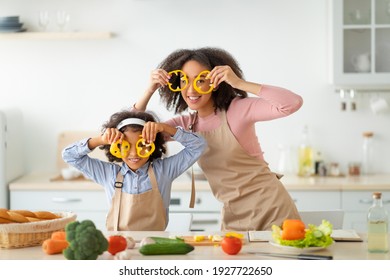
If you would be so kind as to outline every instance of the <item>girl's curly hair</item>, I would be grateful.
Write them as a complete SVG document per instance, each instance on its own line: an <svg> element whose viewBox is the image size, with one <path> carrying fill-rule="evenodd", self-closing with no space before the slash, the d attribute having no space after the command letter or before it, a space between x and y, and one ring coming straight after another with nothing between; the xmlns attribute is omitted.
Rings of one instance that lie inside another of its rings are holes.
<svg viewBox="0 0 390 280"><path fill-rule="evenodd" d="M189 61L193 60L198 62L211 70L216 66L225 65L229 66L239 78L243 79L243 75L242 71L234 57L226 51L218 48L204 47L205 48L193 49L180 49L173 52L159 64L158 68L164 69L168 72L175 70L181 70L184 64ZM242 98L247 97L247 92L236 89L223 81L216 90L212 92L212 98L214 102L215 109L227 110L232 100L236 97L240 97ZM185 111L188 107L186 103L179 92L173 92L167 87L160 87L159 92L161 98L168 110L174 110L175 114Z"/></svg>
<svg viewBox="0 0 390 280"><path fill-rule="evenodd" d="M158 122L158 118L151 112L147 112L133 111L124 110L113 114L107 122L103 124L101 131L103 133L108 128L116 128L119 123L123 120L129 118L136 118L144 120L146 122L150 121L153 122ZM161 133L157 133L156 138L154 142L155 146L155 151L150 155L149 160L152 161L155 159L161 158L166 152L166 147L164 137ZM110 145L105 145L100 147L100 149L104 150L107 157L110 162L122 162L122 159L118 158L114 156L110 153ZM141 133L143 126L135 124L131 124L127 125L120 129L121 133L125 132L129 128L137 128Z"/></svg>

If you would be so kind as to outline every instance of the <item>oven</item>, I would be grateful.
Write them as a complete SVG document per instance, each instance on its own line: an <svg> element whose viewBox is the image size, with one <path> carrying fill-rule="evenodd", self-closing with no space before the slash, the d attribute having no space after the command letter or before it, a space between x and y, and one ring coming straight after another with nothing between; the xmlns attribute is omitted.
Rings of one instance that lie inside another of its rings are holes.
<svg viewBox="0 0 390 280"><path fill-rule="evenodd" d="M170 208L170 213L192 213L192 218L191 231L220 231L221 221L221 215L222 203L219 202L210 191L197 191L195 199L194 208L189 208L189 204L191 195L191 192L187 191L173 191L171 195Z"/></svg>

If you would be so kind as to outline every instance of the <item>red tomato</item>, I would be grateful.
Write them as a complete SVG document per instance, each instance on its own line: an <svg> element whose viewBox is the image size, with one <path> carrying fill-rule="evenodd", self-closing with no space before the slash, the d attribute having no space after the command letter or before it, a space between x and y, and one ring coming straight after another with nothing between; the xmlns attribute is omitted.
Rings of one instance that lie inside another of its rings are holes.
<svg viewBox="0 0 390 280"><path fill-rule="evenodd" d="M127 242L125 237L118 235L112 235L114 236L109 236L108 240L109 244L109 246L107 250L111 255L114 255L119 252L124 251L127 247Z"/></svg>
<svg viewBox="0 0 390 280"><path fill-rule="evenodd" d="M224 252L230 255L235 255L239 253L242 247L242 242L240 238L234 237L228 236L230 237L224 237L221 242L221 245Z"/></svg>

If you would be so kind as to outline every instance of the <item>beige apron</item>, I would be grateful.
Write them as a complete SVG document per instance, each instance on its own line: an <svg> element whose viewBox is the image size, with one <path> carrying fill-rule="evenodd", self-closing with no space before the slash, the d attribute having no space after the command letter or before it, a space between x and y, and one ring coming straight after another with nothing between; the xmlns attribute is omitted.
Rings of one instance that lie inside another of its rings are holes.
<svg viewBox="0 0 390 280"><path fill-rule="evenodd" d="M151 163L148 169L148 173L152 188L151 190L140 194L131 194L122 192L123 175L120 171L118 172L115 185L115 192L112 201L111 208L107 216L106 225L108 231L163 231L166 227L166 212L161 195L159 191L155 175Z"/></svg>
<svg viewBox="0 0 390 280"><path fill-rule="evenodd" d="M284 219L299 219L300 217L295 204L275 173L271 172L266 162L249 155L241 146L235 138L228 125L226 117L226 112L222 110L221 117L221 126L213 131L207 132L199 132L207 139L208 146L202 156L198 161L199 165L203 170L215 197L224 204L222 211L222 221L221 230L228 230L245 231L252 230L270 230L273 224L281 225Z"/></svg>

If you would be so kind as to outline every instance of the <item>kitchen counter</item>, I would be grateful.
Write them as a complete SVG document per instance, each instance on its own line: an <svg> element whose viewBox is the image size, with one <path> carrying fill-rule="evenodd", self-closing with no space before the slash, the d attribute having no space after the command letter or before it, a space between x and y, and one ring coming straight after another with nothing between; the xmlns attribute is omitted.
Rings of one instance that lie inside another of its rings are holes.
<svg viewBox="0 0 390 280"><path fill-rule="evenodd" d="M181 259L186 260L225 260L234 259L238 260L275 259L282 259L268 256L250 254L247 252L254 252L283 253L292 254L279 248L273 246L267 242L249 242L247 238L243 247L240 253L236 255L228 255L223 252L220 246L195 246L195 250L185 255L166 255L144 256L138 252L139 242L143 237L150 236L164 236L164 237L181 235L188 236L194 235L194 232L186 232L178 234L167 232L146 232L139 231L135 232L124 232L125 234L134 238L137 242L136 247L131 250L131 259L136 260L154 260L158 259L165 260L177 260ZM323 255L332 255L334 260L390 260L390 253L380 253L372 254L367 252L367 242L342 242L338 241L329 247L320 251L310 252L310 254ZM0 249L0 259L7 260L64 260L63 254L52 255L48 255L43 252L40 246L15 249ZM209 233L201 233L205 235L212 234L216 234L224 235L220 232L211 232ZM364 239L365 235L361 235Z"/></svg>
<svg viewBox="0 0 390 280"><path fill-rule="evenodd" d="M386 190L390 190L390 174L374 174L376 175L361 176L351 177L353 176L335 177L299 177L295 175L285 175L281 179L287 190L314 191L322 191L326 190L341 191L349 191L364 190L369 191ZM76 180L50 180L54 178L58 178L58 174L42 173L30 173L10 183L9 190L89 190L94 191L99 190L103 191L101 186L89 180L82 179ZM191 179L187 174L183 174L175 180L172 187L172 191L191 191ZM203 191L210 191L209 183L205 180L196 180L196 190Z"/></svg>
<svg viewBox="0 0 390 280"><path fill-rule="evenodd" d="M302 190L313 191L317 190L322 191L326 190L345 191L355 191L360 190L369 191L386 190L390 190L390 174L374 174L372 175L330 177L332 176L323 177L319 176L305 177L301 177L294 175L287 175L281 178L281 180L285 186L287 190Z"/></svg>
<svg viewBox="0 0 390 280"><path fill-rule="evenodd" d="M35 172L23 176L15 180L9 184L9 188L12 192L12 190L64 190L103 191L102 186L90 180L85 179L82 177L78 179L66 180L61 179L60 175L53 173L39 173ZM175 180L172 187L172 191L191 191L191 179L187 174L183 174ZM209 191L210 189L207 180L196 180L196 190L205 190Z"/></svg>

